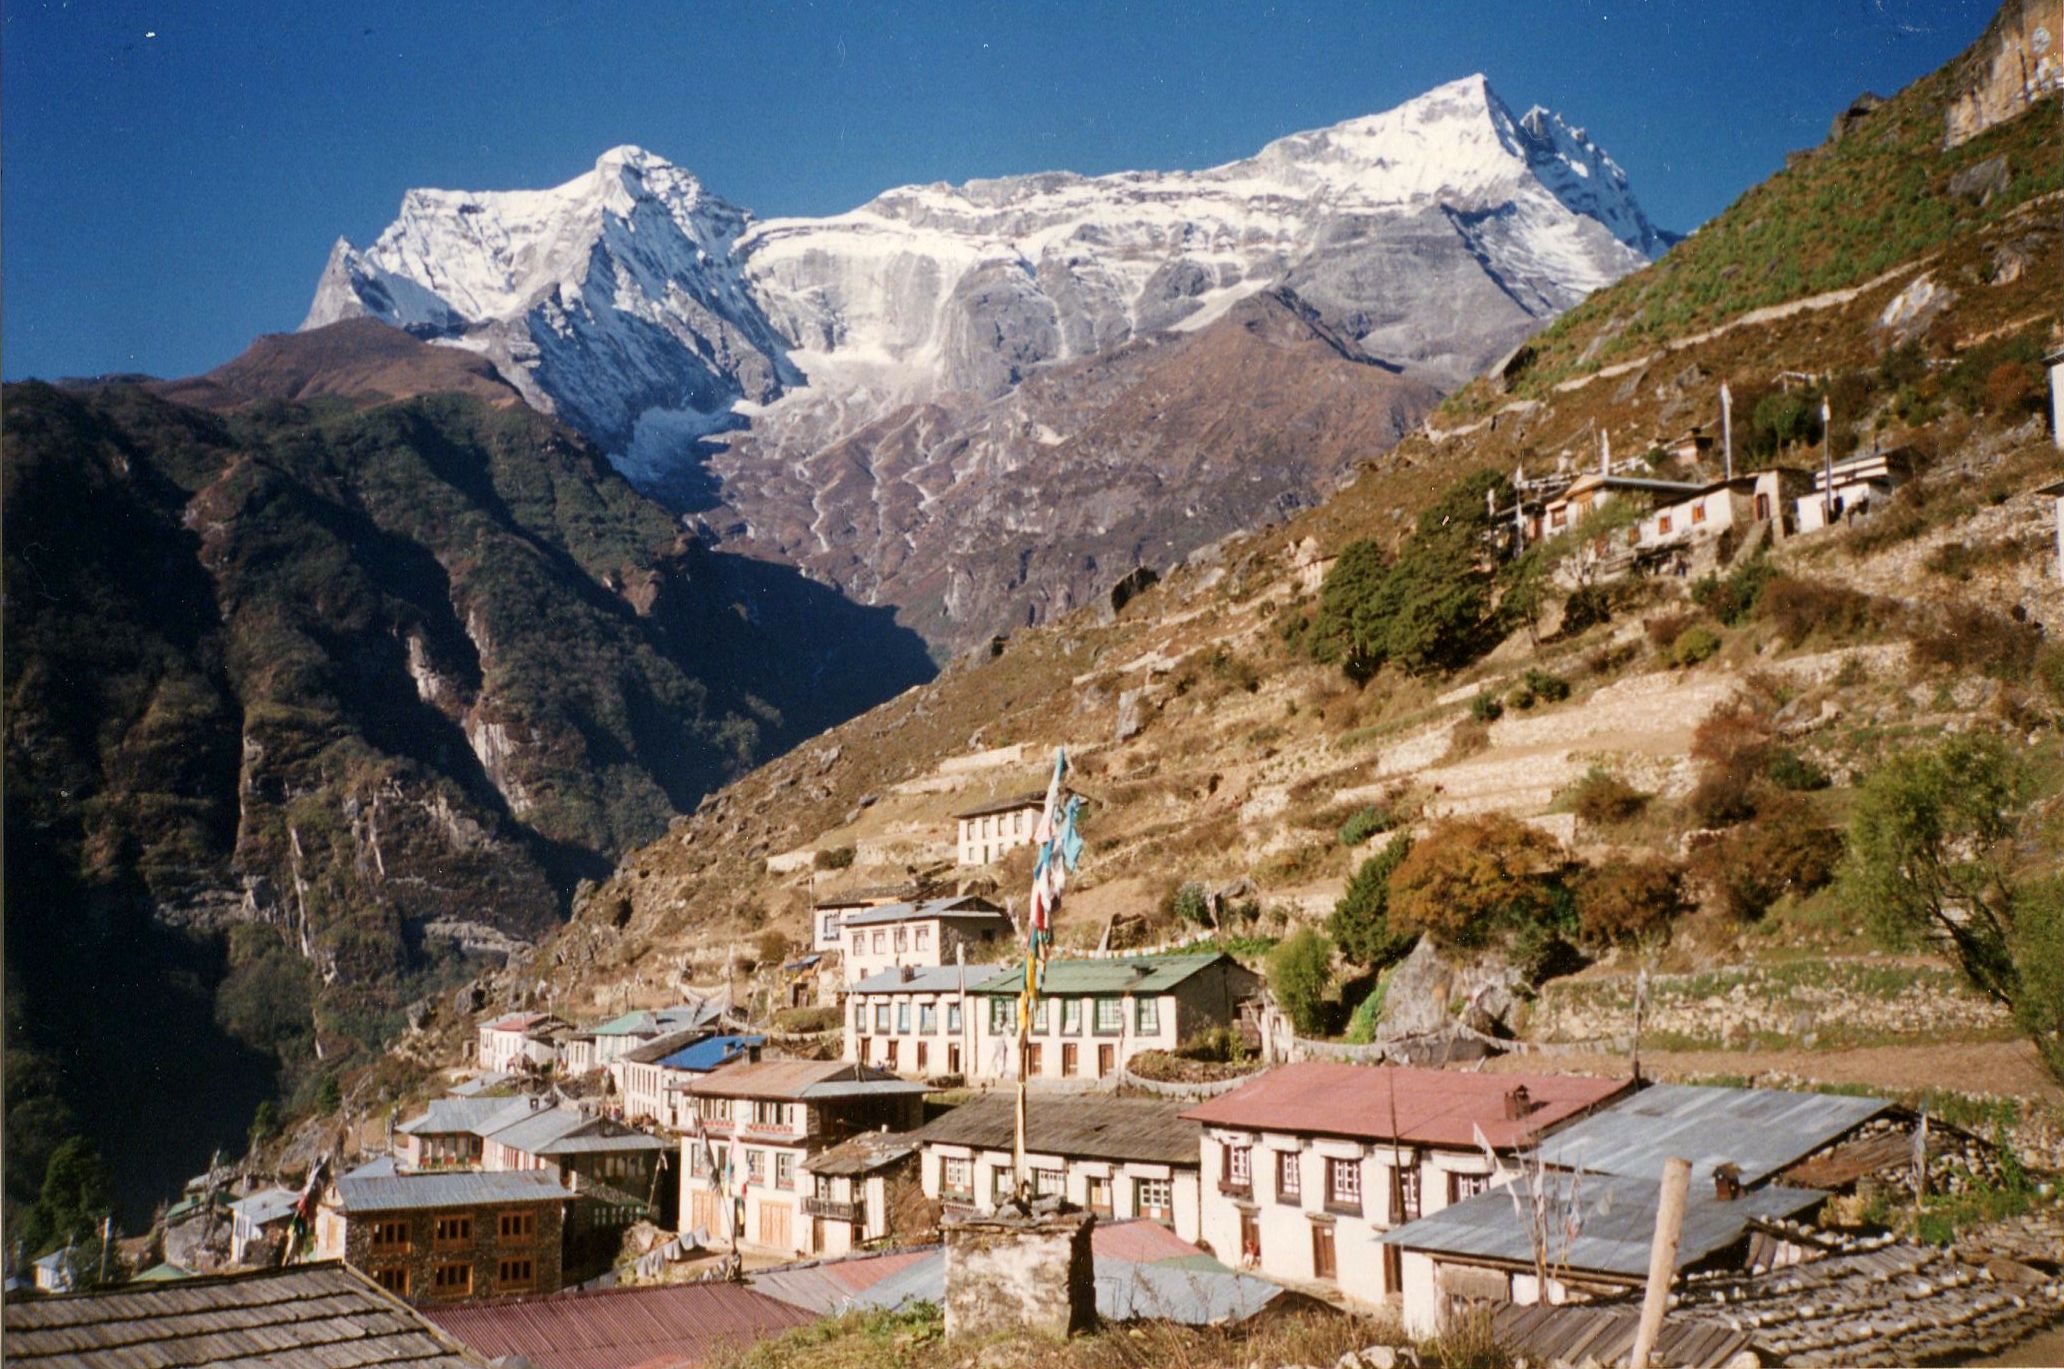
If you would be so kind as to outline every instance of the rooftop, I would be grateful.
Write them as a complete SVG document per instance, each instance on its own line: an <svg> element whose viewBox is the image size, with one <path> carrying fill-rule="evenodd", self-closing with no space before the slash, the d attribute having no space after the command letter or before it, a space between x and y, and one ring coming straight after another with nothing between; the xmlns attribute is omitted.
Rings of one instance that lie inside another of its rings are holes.
<svg viewBox="0 0 2064 1369"><path fill-rule="evenodd" d="M706 1096L801 1100L928 1091L924 1084L903 1081L892 1073L867 1065L844 1061L764 1060L736 1062L680 1084L683 1093Z"/></svg>
<svg viewBox="0 0 2064 1369"><path fill-rule="evenodd" d="M647 1040L643 1044L625 1051L620 1058L630 1063L645 1064L654 1063L666 1056L693 1044L707 1036L707 1029L685 1028L667 1032Z"/></svg>
<svg viewBox="0 0 2064 1369"><path fill-rule="evenodd" d="M1045 790L1031 792L1012 798L997 800L984 805L958 812L953 815L956 820L961 820L1017 811L1029 808L1044 809Z"/></svg>
<svg viewBox="0 0 2064 1369"><path fill-rule="evenodd" d="M1661 1180L1611 1175L1577 1175L1550 1170L1545 1180L1554 1211L1563 1211L1574 1188L1578 1212L1578 1235L1564 1248L1558 1236L1553 1242L1551 1262L1569 1271L1636 1281L1646 1278L1660 1197ZM1534 1258L1528 1227L1514 1212L1515 1195L1509 1188L1496 1188L1383 1233L1378 1241L1413 1250L1530 1268ZM1816 1208L1827 1196L1820 1191L1774 1186L1743 1191L1733 1200L1719 1200L1710 1185L1694 1184L1689 1194L1675 1267L1681 1271L1743 1240L1753 1219L1789 1218Z"/></svg>
<svg viewBox="0 0 2064 1369"><path fill-rule="evenodd" d="M491 1172L454 1171L404 1174L387 1177L355 1178L347 1176L335 1180L336 1204L347 1213L398 1211L415 1209L472 1207L495 1203L516 1203L570 1200L574 1195L552 1177L540 1171L513 1171Z"/></svg>
<svg viewBox="0 0 2064 1369"><path fill-rule="evenodd" d="M482 1030L524 1032L550 1017L548 1013L530 1012L516 1012L507 1014L484 1025Z"/></svg>
<svg viewBox="0 0 2064 1369"><path fill-rule="evenodd" d="M1701 1176L1727 1162L1738 1166L1743 1184L1757 1184L1836 1140L1894 1105L1878 1098L1763 1089L1656 1084L1575 1123L1541 1142L1540 1153L1546 1163L1563 1168L1651 1178L1660 1175L1665 1158L1677 1156L1690 1159Z"/></svg>
<svg viewBox="0 0 2064 1369"><path fill-rule="evenodd" d="M533 1110L529 1099L520 1097L448 1097L430 1100L425 1112L398 1125L397 1131L412 1136L458 1134L482 1135Z"/></svg>
<svg viewBox="0 0 2064 1369"><path fill-rule="evenodd" d="M406 1305L340 1263L331 1262L239 1274L195 1277L99 1292L8 1302L3 1313L8 1364L61 1364L79 1369L135 1369L139 1366L300 1364L417 1366L426 1369L455 1369L487 1363Z"/></svg>
<svg viewBox="0 0 2064 1369"><path fill-rule="evenodd" d="M1096 1095L1070 1095L1062 1097L1041 1096L1027 1105L1027 1151L1083 1159L1102 1159L1195 1166L1199 1163L1200 1127L1183 1119L1179 1101L1148 1098L1113 1098ZM1015 1136L1014 1098L993 1092L948 1111L911 1135L919 1143L961 1145L979 1149L1011 1151Z"/></svg>
<svg viewBox="0 0 2064 1369"><path fill-rule="evenodd" d="M735 1060L753 1048L764 1046L765 1036L731 1034L703 1039L660 1056L655 1062L665 1068L705 1073Z"/></svg>
<svg viewBox="0 0 2064 1369"><path fill-rule="evenodd" d="M860 1133L804 1161L802 1167L813 1175L863 1175L902 1160L918 1151L920 1143L916 1133L876 1131Z"/></svg>
<svg viewBox="0 0 2064 1369"><path fill-rule="evenodd" d="M920 919L949 918L1008 922L1008 918L993 904L973 894L927 900L917 903L901 902L881 904L845 916L841 922L842 928L890 924Z"/></svg>
<svg viewBox="0 0 2064 1369"><path fill-rule="evenodd" d="M816 1320L809 1312L749 1288L723 1282L624 1288L431 1306L424 1315L480 1354L495 1360L519 1356L526 1362L551 1369L629 1369L633 1366L702 1364L727 1347L735 1350Z"/></svg>
<svg viewBox="0 0 2064 1369"><path fill-rule="evenodd" d="M1190 977L1220 962L1237 967L1231 957L1219 952L1124 956L1051 960L1039 985L1043 996L1159 993L1169 991ZM1018 994L1024 978L1022 964L973 986L970 992Z"/></svg>
<svg viewBox="0 0 2064 1369"><path fill-rule="evenodd" d="M254 1192L230 1204L231 1210L259 1227L288 1215L295 1209L299 1195L291 1190L275 1186Z"/></svg>
<svg viewBox="0 0 2064 1369"><path fill-rule="evenodd" d="M995 976L998 967L991 964L974 964L966 966L952 965L929 967L897 967L868 976L846 987L845 992L851 994L954 992L964 988L971 990Z"/></svg>
<svg viewBox="0 0 2064 1369"><path fill-rule="evenodd" d="M605 1118L589 1116L576 1108L562 1107L545 1108L515 1120L491 1134L498 1144L536 1156L582 1153L615 1153L666 1150L669 1144L659 1138Z"/></svg>
<svg viewBox="0 0 2064 1369"><path fill-rule="evenodd" d="M1565 1075L1482 1074L1436 1069L1306 1062L1273 1068L1231 1092L1191 1107L1183 1116L1205 1124L1257 1131L1319 1134L1459 1149L1476 1149L1486 1142L1501 1150L1525 1145L1547 1130L1582 1115L1630 1089L1630 1081ZM1509 1095L1523 1085L1531 1107L1523 1118L1507 1117Z"/></svg>

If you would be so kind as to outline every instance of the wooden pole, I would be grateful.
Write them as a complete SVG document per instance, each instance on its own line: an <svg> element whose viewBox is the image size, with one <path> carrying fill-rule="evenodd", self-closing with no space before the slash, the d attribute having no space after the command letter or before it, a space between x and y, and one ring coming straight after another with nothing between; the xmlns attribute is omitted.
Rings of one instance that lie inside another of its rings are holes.
<svg viewBox="0 0 2064 1369"><path fill-rule="evenodd" d="M1027 1162L1027 1058L1033 998L1035 991L1036 957L1028 951L1025 968L1025 979L1018 1012L1017 1089L1015 1104L1014 1167L1014 1192L1020 1203L1029 1203L1030 1198Z"/></svg>
<svg viewBox="0 0 2064 1369"><path fill-rule="evenodd" d="M1630 1354L1629 1369L1647 1369L1662 1327L1675 1268L1689 1188L1691 1169L1690 1161L1672 1156L1665 1163L1649 1270L1637 1336Z"/></svg>

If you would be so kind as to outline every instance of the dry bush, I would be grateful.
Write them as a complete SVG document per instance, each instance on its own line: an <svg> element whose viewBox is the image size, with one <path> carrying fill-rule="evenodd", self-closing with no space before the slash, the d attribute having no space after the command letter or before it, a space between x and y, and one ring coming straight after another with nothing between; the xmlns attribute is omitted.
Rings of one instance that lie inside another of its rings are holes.
<svg viewBox="0 0 2064 1369"><path fill-rule="evenodd" d="M1679 635L1695 621L1699 615L1690 611L1674 611L1650 617L1643 622L1644 631L1651 644L1660 652L1667 652Z"/></svg>
<svg viewBox="0 0 2064 1369"><path fill-rule="evenodd" d="M1453 764L1488 749L1490 742L1490 724L1472 717L1467 717L1457 721L1450 730L1448 747L1438 764Z"/></svg>
<svg viewBox="0 0 2064 1369"><path fill-rule="evenodd" d="M1651 796L1636 789L1617 775L1595 766L1569 792L1570 809L1584 822L1596 826L1616 824L1630 820L1643 810Z"/></svg>
<svg viewBox="0 0 2064 1369"><path fill-rule="evenodd" d="M1682 868L1676 862L1659 858L1637 860L1613 860L1589 868L1576 877L1575 886L1580 927L1587 940L1599 944L1647 943L1666 936L1672 923L1686 908Z"/></svg>
<svg viewBox="0 0 2064 1369"><path fill-rule="evenodd" d="M1913 656L1918 663L1943 666L1960 671L1976 671L1999 679L2014 680L2026 678L2035 668L2044 638L2039 626L1963 601L1954 601L1940 607L1911 633Z"/></svg>
<svg viewBox="0 0 2064 1369"><path fill-rule="evenodd" d="M1561 845L1545 832L1501 813L1439 820L1392 874L1390 881L1389 918L1396 933L1424 932L1445 945L1480 945L1497 931L1540 923L1568 907L1563 877L1569 861Z"/></svg>
<svg viewBox="0 0 2064 1369"><path fill-rule="evenodd" d="M1696 730L1690 754L1701 764L1700 778L1685 801L1688 810L1701 826L1715 827L1743 821L1757 813L1757 786L1773 755L1775 740L1769 718L1746 702L1735 701L1714 709Z"/></svg>
<svg viewBox="0 0 2064 1369"><path fill-rule="evenodd" d="M1759 612L1771 622L1782 642L1795 647L1817 633L1828 640L1845 641L1861 637L1881 626L1891 615L1893 607L1871 595L1829 582L1787 575L1776 578L1765 588L1759 601Z"/></svg>
<svg viewBox="0 0 2064 1369"><path fill-rule="evenodd" d="M1719 909L1739 922L1755 921L1785 894L1803 896L1824 887L1831 879L1844 850L1842 832L1824 823L1809 802L1779 791L1762 795L1754 820L1741 824L1695 851L1688 866L1693 879L1710 891Z"/></svg>

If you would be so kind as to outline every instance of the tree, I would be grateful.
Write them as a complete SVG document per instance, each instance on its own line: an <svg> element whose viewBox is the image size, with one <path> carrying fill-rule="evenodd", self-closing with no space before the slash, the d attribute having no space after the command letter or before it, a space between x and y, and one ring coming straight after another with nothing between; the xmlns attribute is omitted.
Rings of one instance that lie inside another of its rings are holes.
<svg viewBox="0 0 2064 1369"><path fill-rule="evenodd" d="M253 1149L278 1134L278 1123L276 1111L270 1098L259 1101L248 1131L248 1142Z"/></svg>
<svg viewBox="0 0 2064 1369"><path fill-rule="evenodd" d="M338 1111L342 1104L341 1086L335 1076L327 1076L323 1081L318 1090L315 1101L315 1110L322 1115L329 1115Z"/></svg>
<svg viewBox="0 0 2064 1369"><path fill-rule="evenodd" d="M1309 1036L1320 1032L1324 1025L1323 995L1330 982L1333 947L1326 937L1309 927L1304 927L1277 946L1269 955L1266 966L1268 987L1299 1033Z"/></svg>
<svg viewBox="0 0 2064 1369"><path fill-rule="evenodd" d="M1639 943L1663 938L1686 905L1681 867L1665 859L1613 860L1584 870L1574 882L1581 929L1588 940L1601 944Z"/></svg>
<svg viewBox="0 0 2064 1369"><path fill-rule="evenodd" d="M1962 733L1935 745L1894 754L1862 787L1853 806L1839 891L1882 939L1896 948L1938 938L1973 987L2008 1008L2030 1034L2051 1072L2064 1079L2064 1012L2060 1012L2057 953L2064 940L2064 899L2053 877L2022 884L2017 849L2033 790L2027 769L1997 737Z"/></svg>
<svg viewBox="0 0 2064 1369"><path fill-rule="evenodd" d="M1389 880L1413 848L1410 833L1399 833L1361 864L1338 901L1326 927L1347 961L1373 968L1391 962L1409 948L1412 938L1396 933L1389 920Z"/></svg>
<svg viewBox="0 0 2064 1369"><path fill-rule="evenodd" d="M1313 655L1325 662L1341 661L1348 675L1365 680L1381 662L1365 660L1353 632L1358 607L1372 599L1379 591L1390 564L1381 546L1372 539L1359 539L1343 548L1328 571L1320 589L1320 600L1312 631Z"/></svg>
<svg viewBox="0 0 2064 1369"><path fill-rule="evenodd" d="M1441 945L1469 947L1485 944L1495 933L1537 925L1560 929L1571 921L1572 900L1566 877L1569 862L1559 843L1541 830L1502 814L1443 819L1410 851L1388 881L1390 925L1401 933L1425 932Z"/></svg>
<svg viewBox="0 0 2064 1369"><path fill-rule="evenodd" d="M21 1234L24 1248L38 1253L69 1243L79 1246L98 1239L100 1222L113 1208L113 1187L109 1168L89 1139L76 1135L62 1142L51 1155L38 1199L26 1216Z"/></svg>

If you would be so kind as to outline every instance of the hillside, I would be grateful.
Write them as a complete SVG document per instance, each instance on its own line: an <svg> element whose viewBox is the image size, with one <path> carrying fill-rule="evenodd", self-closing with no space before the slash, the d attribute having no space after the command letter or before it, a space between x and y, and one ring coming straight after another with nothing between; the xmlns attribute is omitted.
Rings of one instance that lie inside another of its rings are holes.
<svg viewBox="0 0 2064 1369"><path fill-rule="evenodd" d="M172 393L234 391L253 400L217 415L120 384L69 392L30 382L5 392L7 824L10 1175L32 1192L51 1144L78 1126L123 1158L122 1193L131 1217L224 1145L236 1148L258 1099L280 1092L305 1105L323 1073L365 1058L403 1026L405 1006L557 926L576 887L751 765L931 671L917 639L789 573L711 552L619 477L592 446L494 388L385 402L405 372L448 383L442 356L380 324L259 343L251 360ZM171 1097L159 1146L115 1146L140 1095ZM146 1014L150 1032L108 1032L111 1008ZM265 397L281 387L319 397L301 405Z"/></svg>
<svg viewBox="0 0 2064 1369"><path fill-rule="evenodd" d="M2056 327L2055 100L2008 107L1986 128L1950 116L1972 104L1968 59L1859 115L1662 260L1573 310L1500 378L1474 383L1331 499L1275 528L1204 549L1114 615L1099 605L1026 632L723 789L671 834L627 857L520 978L545 982L562 1014L664 997L736 974L747 938L769 927L799 938L813 892L931 875L1019 890L1025 871L950 868L949 814L1032 785L1055 745L1067 745L1093 802L1087 859L1059 932L1066 945L1196 934L1173 919L1183 884L1220 894L1229 942L1247 954L1328 915L1386 825L1427 831L1442 818L1500 814L1527 821L1579 868L1677 861L1698 905L1667 942L1588 950L1583 974L1549 981L1500 1027L1561 1051L1624 1035L1633 965L1647 963L1690 1005L1668 1036L1689 1071L1764 1070L1903 1088L1935 1083L2054 1100L2057 1091L2004 1016L1927 958L1885 954L1826 893L1827 861L1862 782L1902 748L1962 729L2006 737L2048 785L2030 821L2055 823L2060 657L2044 636L2064 632L2064 595L2047 559L2049 507L2028 492L2057 476L2036 363ZM1818 398L1830 399L1835 453L1900 445L1917 454L1912 488L1856 527L1724 550L1694 572L1578 586L1580 542L1560 538L1518 563L1485 563L1498 530L1482 510L1511 495L1509 476L1593 465L1599 437L1684 482L1718 477L1718 451L1674 469L1662 446L1694 423L1713 431L1721 381L1733 387L1740 468L1819 465ZM1436 657L1391 655L1360 681L1337 663L1357 591L1336 557L1359 541L1421 575L1412 612L1467 612ZM1715 771L1700 723L1732 702L1784 764L1755 783L1751 817L1717 816L1695 794ZM403 1044L411 1059L451 1058L469 1025L439 1022ZM1728 871L1768 867L1779 834L1804 863L1746 889ZM1802 222L1821 205L1825 229L1803 254L1763 236ZM1361 1007L1370 979L1341 964L1335 1013ZM513 974L482 982L493 1004L524 996ZM1616 805L1585 801L1607 779L1632 793Z"/></svg>

